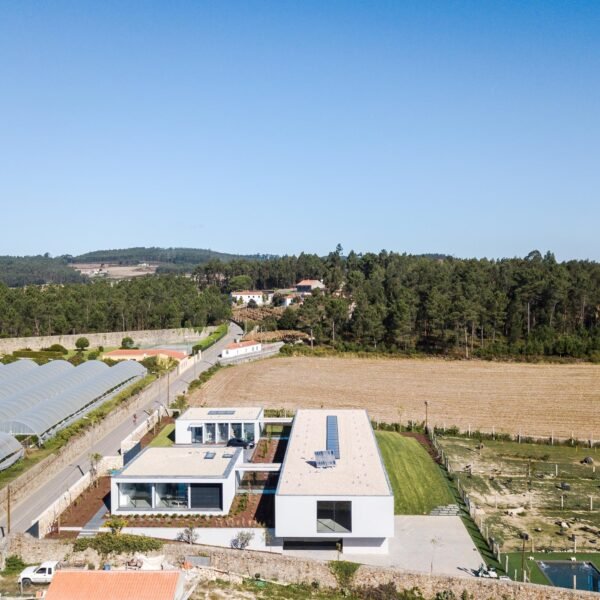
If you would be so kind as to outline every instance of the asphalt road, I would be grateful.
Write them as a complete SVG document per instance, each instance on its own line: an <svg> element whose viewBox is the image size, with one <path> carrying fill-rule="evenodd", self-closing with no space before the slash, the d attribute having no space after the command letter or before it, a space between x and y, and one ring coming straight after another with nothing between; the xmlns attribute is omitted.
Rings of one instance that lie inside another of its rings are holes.
<svg viewBox="0 0 600 600"><path fill-rule="evenodd" d="M143 411L138 411L138 421L135 425L131 418L116 427L112 431L96 441L83 453L53 478L38 489L31 496L12 506L11 515L11 532L26 532L31 526L33 521L51 504L72 485L90 468L90 455L96 452L104 456L117 455L122 442L142 421ZM178 376L171 374L170 379L169 391L167 395L167 383L164 376L147 388L150 399L144 409L151 411L157 409L157 402L167 406L168 396L171 400L186 389L191 381L214 364L223 347L237 337L241 337L243 331L236 325L231 322L228 334L222 339L203 353L201 361ZM6 518L0 519L0 529L3 533L6 529Z"/></svg>

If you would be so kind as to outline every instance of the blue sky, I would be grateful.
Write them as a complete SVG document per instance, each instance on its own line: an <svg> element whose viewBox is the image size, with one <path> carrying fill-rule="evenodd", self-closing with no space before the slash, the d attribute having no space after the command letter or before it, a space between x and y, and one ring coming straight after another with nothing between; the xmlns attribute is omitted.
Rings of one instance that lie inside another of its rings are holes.
<svg viewBox="0 0 600 600"><path fill-rule="evenodd" d="M319 2L30 2L14 0L0 3L0 254L63 253L139 245L204 247L238 253L328 252L338 242L357 251L443 252L460 256L504 257L552 249L559 259L600 257L600 2L507 1Z"/></svg>

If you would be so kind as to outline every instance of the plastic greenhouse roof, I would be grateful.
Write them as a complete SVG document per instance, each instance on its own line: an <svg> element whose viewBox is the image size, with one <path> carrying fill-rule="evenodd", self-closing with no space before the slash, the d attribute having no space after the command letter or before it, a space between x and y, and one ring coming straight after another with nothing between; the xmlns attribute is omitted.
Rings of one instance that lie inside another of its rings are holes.
<svg viewBox="0 0 600 600"><path fill-rule="evenodd" d="M88 361L77 367L70 366L70 371L61 371L53 376L49 376L46 380L39 381L24 390L18 391L4 397L0 397L0 422L13 418L40 403L89 380L108 369L108 365L99 361Z"/></svg>
<svg viewBox="0 0 600 600"><path fill-rule="evenodd" d="M3 366L0 370L0 382L7 382L13 378L19 377L30 370L38 367L38 365L33 361L29 359L21 359L17 361Z"/></svg>
<svg viewBox="0 0 600 600"><path fill-rule="evenodd" d="M10 420L0 423L0 431L20 435L36 435L40 437L47 437L50 430L63 426L92 407L95 403L125 384L141 377L146 373L146 369L135 361L125 361L110 368L104 369L94 377L55 396L44 400Z"/></svg>
<svg viewBox="0 0 600 600"><path fill-rule="evenodd" d="M42 385L63 373L74 368L72 364L64 360L58 360L49 362L42 366L35 365L35 369L29 369L24 373L12 378L8 381L3 381L0 390L0 404L2 399L15 393L23 391L37 385Z"/></svg>
<svg viewBox="0 0 600 600"><path fill-rule="evenodd" d="M0 469L6 468L18 460L23 453L23 446L11 435L0 432Z"/></svg>

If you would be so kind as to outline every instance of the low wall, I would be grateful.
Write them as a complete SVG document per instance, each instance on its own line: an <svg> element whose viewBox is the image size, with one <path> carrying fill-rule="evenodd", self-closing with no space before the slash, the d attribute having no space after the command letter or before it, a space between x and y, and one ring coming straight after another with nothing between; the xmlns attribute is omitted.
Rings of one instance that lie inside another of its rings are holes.
<svg viewBox="0 0 600 600"><path fill-rule="evenodd" d="M56 344L60 344L69 349L75 348L75 343L78 338L85 337L90 341L91 348L101 345L106 347L119 346L124 337L131 337L137 344L150 345L187 343L196 342L208 336L216 328L212 327L206 327L200 332L193 328L129 331L94 333L87 333L47 336L39 336L8 338L0 338L0 352L9 353L25 348L36 350Z"/></svg>
<svg viewBox="0 0 600 600"><path fill-rule="evenodd" d="M61 496L37 517L37 532L39 537L43 537L51 531L53 525L61 514L91 485L92 481L90 472L89 471L80 478ZM97 465L98 477L107 474L110 470L115 469L122 468L124 459L120 456L108 456L102 458Z"/></svg>
<svg viewBox="0 0 600 600"><path fill-rule="evenodd" d="M474 600L489 600L493 598L501 598L505 600L573 600L577 598L597 599L597 593L576 591L553 587L511 582L503 582L467 577L432 576L424 574L361 565L354 576L353 584L357 586L376 586L391 582L399 589L419 588L426 598L432 598L437 592L452 591L459 598L464 591ZM176 565L187 555L202 555L210 557L210 568L252 579L257 573L264 579L278 581L282 583L311 583L315 580L322 587L336 587L336 581L326 562L285 556L267 552L244 551L179 544L165 544L160 551L147 553L152 556L164 555L164 561ZM83 553L72 553L72 545L59 540L38 540L22 534L10 537L8 543L0 550L3 554L2 561L7 555L18 554L26 563L37 564L45 560L58 560L81 561L94 564L97 568L105 562L95 551L88 550ZM108 560L114 568L122 568L129 557L121 554Z"/></svg>

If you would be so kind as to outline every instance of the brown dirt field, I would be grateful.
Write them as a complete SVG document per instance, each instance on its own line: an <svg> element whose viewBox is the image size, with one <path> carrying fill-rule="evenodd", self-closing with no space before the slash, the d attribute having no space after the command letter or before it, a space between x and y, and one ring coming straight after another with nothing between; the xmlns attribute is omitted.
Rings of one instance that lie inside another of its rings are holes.
<svg viewBox="0 0 600 600"><path fill-rule="evenodd" d="M436 359L380 359L291 357L274 359L243 364L219 372L190 398L191 405L227 406L250 405L287 409L328 407L349 408L365 407L372 419L392 422L425 421L425 401L429 401L429 423L442 427L455 425L462 429L503 432L542 437L568 437L600 439L600 366L585 364L566 365L506 363L479 361L447 361Z"/></svg>

